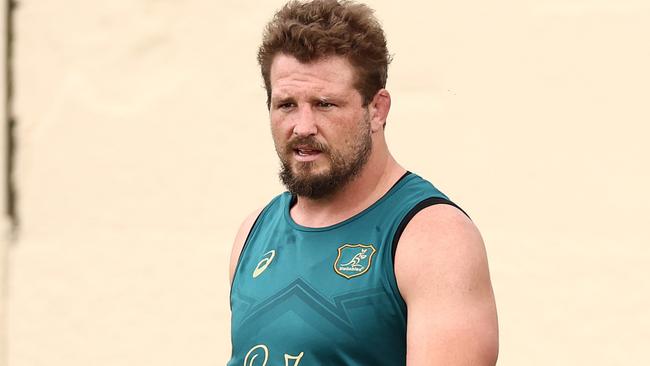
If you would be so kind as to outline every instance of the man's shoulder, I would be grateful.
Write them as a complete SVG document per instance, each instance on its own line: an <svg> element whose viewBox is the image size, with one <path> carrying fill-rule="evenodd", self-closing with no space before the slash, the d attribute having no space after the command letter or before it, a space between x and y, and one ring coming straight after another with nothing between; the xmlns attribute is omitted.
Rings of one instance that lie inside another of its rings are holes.
<svg viewBox="0 0 650 366"><path fill-rule="evenodd" d="M494 364L498 349L498 329L495 302L490 280L485 246L478 230L472 221L457 209L448 205L435 205L420 211L409 224L401 238L395 258L395 274L401 294L409 309L409 324L418 324L417 329L410 330L417 347L433 351L425 356L434 357L442 362L452 359L457 360L459 355L464 354L472 361L466 364Z"/></svg>
<svg viewBox="0 0 650 366"><path fill-rule="evenodd" d="M232 282L240 254L251 230L257 220L259 216L263 210L263 208L258 208L249 214L240 225L235 238L234 242L232 246L230 258L229 272L230 282Z"/></svg>
<svg viewBox="0 0 650 366"><path fill-rule="evenodd" d="M449 235L453 234L458 235L470 235L478 231L474 223L465 212L452 202L443 198L439 204L432 204L425 207L418 211L409 222L408 229L412 232L422 232L429 233L429 236L434 236Z"/></svg>

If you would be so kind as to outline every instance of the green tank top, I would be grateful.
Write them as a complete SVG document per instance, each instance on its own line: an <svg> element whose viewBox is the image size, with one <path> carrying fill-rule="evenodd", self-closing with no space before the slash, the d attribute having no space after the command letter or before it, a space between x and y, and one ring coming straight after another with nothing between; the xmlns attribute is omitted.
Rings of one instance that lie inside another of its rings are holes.
<svg viewBox="0 0 650 366"><path fill-rule="evenodd" d="M315 366L319 365L354 366L387 366L406 365L406 305L399 292L394 274L393 259L397 242L408 221L423 208L437 203L454 204L431 184L415 174L407 173L380 199L362 212L338 224L321 228L304 227L294 222L289 213L294 197L287 192L276 197L259 215L248 236L239 259L231 291L231 317L232 353L228 366Z"/></svg>

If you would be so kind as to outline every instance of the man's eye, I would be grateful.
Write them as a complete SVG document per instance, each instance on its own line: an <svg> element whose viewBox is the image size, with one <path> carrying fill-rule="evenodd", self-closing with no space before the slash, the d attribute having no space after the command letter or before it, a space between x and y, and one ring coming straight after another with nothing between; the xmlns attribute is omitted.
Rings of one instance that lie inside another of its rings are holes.
<svg viewBox="0 0 650 366"><path fill-rule="evenodd" d="M294 107L294 103L283 103L278 105L278 109L281 109L286 110L291 108Z"/></svg>
<svg viewBox="0 0 650 366"><path fill-rule="evenodd" d="M323 108L330 108L336 106L332 103L322 101L317 103L318 107Z"/></svg>

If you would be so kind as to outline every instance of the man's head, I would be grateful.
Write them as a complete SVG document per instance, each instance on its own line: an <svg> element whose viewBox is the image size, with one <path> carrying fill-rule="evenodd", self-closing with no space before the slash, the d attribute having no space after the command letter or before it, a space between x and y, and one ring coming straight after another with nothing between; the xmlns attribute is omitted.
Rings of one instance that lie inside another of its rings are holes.
<svg viewBox="0 0 650 366"><path fill-rule="evenodd" d="M381 155L383 137L373 138L375 132L382 131L390 105L390 96L384 88L388 61L385 38L369 7L348 2L339 2L332 0L316 0L309 3L291 2L279 11L268 26L258 55L268 95L268 104L275 147L282 164L280 178L292 193L312 199L319 199L329 197L354 180L377 152Z"/></svg>
<svg viewBox="0 0 650 366"><path fill-rule="evenodd" d="M273 19L266 27L262 43L258 52L258 58L267 93L267 104L270 103L272 88L270 80L270 71L273 60L280 53L293 56L304 64L335 55L345 57L356 71L354 86L362 96L364 106L370 103L377 91L385 87L387 78L387 70L390 60L383 31L372 10L366 6L349 1L323 0L315 0L308 2L303 2L292 0L276 13Z"/></svg>
<svg viewBox="0 0 650 366"><path fill-rule="evenodd" d="M346 59L339 56L334 56L309 63L302 63L293 57L281 54L274 59L271 75L273 90L270 106L271 128L277 153L282 163L280 178L291 192L300 196L316 199L327 197L355 178L367 162L372 150L372 140L373 122L370 117L370 108L362 106L362 97L354 87L354 70ZM381 129L381 124L376 117L374 123L374 130Z"/></svg>

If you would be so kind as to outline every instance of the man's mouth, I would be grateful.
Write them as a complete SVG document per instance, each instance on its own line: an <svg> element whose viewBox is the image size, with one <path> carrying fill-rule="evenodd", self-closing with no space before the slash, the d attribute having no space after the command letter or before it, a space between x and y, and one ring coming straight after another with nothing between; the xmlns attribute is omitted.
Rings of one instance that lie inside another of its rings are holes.
<svg viewBox="0 0 650 366"><path fill-rule="evenodd" d="M321 152L319 150L311 149L298 148L293 150L300 156L308 156L318 154Z"/></svg>
<svg viewBox="0 0 650 366"><path fill-rule="evenodd" d="M296 160L304 162L312 161L318 158L322 151L310 146L298 146L293 148L294 156Z"/></svg>

